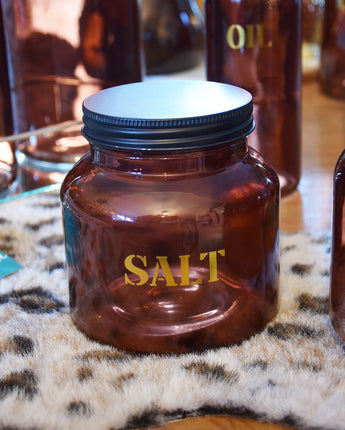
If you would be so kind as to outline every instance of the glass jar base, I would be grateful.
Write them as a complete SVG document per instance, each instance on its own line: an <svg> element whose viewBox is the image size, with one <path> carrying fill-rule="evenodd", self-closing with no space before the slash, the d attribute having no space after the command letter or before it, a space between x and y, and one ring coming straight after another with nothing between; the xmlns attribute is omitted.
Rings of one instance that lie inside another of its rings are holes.
<svg viewBox="0 0 345 430"><path fill-rule="evenodd" d="M62 183L63 180L68 171L73 167L73 163L61 163L39 160L33 159L18 151L18 157L20 168L19 182L22 191L29 191L38 188L57 183Z"/></svg>
<svg viewBox="0 0 345 430"><path fill-rule="evenodd" d="M343 340L345 340L345 302L344 289L342 283L342 281L336 280L334 278L330 285L334 288L330 295L330 301L329 314L331 323L334 329ZM344 276L344 270L341 270L341 275ZM344 278L341 276L341 280Z"/></svg>
<svg viewBox="0 0 345 430"><path fill-rule="evenodd" d="M335 318L334 315L331 319L331 322L334 329L339 336L344 340L345 340L345 309L344 307L343 315L337 315Z"/></svg>
<svg viewBox="0 0 345 430"><path fill-rule="evenodd" d="M122 279L112 284L108 294L100 300L78 298L78 306L72 310L72 319L78 328L92 338L119 348L137 352L150 353L180 353L196 351L238 343L263 329L277 312L276 297L270 299L261 297L257 292L236 285L231 286L221 281L215 282L211 290L207 283L163 288L158 284L145 294L140 286L127 286ZM130 287L131 293L127 293Z"/></svg>

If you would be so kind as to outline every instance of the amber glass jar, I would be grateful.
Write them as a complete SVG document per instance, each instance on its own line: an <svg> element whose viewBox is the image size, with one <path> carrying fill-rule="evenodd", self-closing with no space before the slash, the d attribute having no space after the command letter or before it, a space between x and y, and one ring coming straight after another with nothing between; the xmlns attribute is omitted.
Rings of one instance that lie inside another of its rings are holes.
<svg viewBox="0 0 345 430"><path fill-rule="evenodd" d="M334 172L333 195L333 212L332 235L332 251L331 262L330 285L330 318L335 329L345 341L345 150L339 158Z"/></svg>
<svg viewBox="0 0 345 430"><path fill-rule="evenodd" d="M275 169L279 176L283 195L295 189L300 179L301 161L301 1L291 0L205 0L207 64L207 76L209 80L229 83L246 89L253 94L255 120L257 125L254 133L249 139L249 145L254 147Z"/></svg>
<svg viewBox="0 0 345 430"><path fill-rule="evenodd" d="M345 99L345 0L326 0L325 4L323 28L321 48L321 71L320 76L321 90L329 96L341 99Z"/></svg>
<svg viewBox="0 0 345 430"><path fill-rule="evenodd" d="M125 85L102 91L84 101L84 135L90 143L90 152L67 175L61 189L72 317L76 325L90 337L129 350L144 352L187 352L236 343L262 329L277 312L278 267L279 180L272 168L247 146L247 136L253 129L252 104L251 96L247 91L228 85L210 82L169 80Z"/></svg>
<svg viewBox="0 0 345 430"><path fill-rule="evenodd" d="M19 133L71 120L81 121L82 113L81 109L82 101L88 96L101 89L125 83L141 81L143 66L141 60L140 0L1 0L7 45L7 52L13 112L14 132ZM61 133L54 135L42 135L23 141L18 145L25 174L21 175L23 190L41 186L51 182L60 181L62 176L78 160L88 151L88 145L80 136L80 125L77 129L67 128Z"/></svg>

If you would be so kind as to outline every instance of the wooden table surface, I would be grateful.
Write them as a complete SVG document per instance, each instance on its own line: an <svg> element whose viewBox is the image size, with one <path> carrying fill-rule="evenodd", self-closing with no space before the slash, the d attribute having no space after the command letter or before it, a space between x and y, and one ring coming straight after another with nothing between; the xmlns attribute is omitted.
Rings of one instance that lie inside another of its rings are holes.
<svg viewBox="0 0 345 430"><path fill-rule="evenodd" d="M306 231L315 233L320 232L330 231L332 218L332 185L334 168L338 158L345 146L345 101L334 100L320 93L316 80L303 83L302 100L302 176L298 189L281 200L281 231L286 232ZM286 430L291 428L285 426L263 423L248 419L212 416L187 419L160 426L154 429L169 430Z"/></svg>

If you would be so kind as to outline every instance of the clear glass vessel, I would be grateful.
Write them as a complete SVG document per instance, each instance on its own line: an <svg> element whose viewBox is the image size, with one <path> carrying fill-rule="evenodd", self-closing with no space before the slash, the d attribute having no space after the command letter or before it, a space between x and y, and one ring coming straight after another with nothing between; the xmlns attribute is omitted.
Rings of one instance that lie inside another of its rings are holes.
<svg viewBox="0 0 345 430"><path fill-rule="evenodd" d="M321 48L321 62L320 83L322 91L329 96L341 99L345 99L345 0L326 0L325 4L323 28Z"/></svg>
<svg viewBox="0 0 345 430"><path fill-rule="evenodd" d="M339 157L334 173L333 194L333 212L332 235L332 249L331 260L330 283L330 298L329 302L330 308L330 319L335 329L341 337L345 340L345 150Z"/></svg>
<svg viewBox="0 0 345 430"><path fill-rule="evenodd" d="M244 88L253 94L256 129L249 139L249 145L255 148L275 169L279 176L283 195L295 189L299 182L301 169L301 1L289 0L205 0L207 64L207 78L212 81L217 81L231 84Z"/></svg>
<svg viewBox="0 0 345 430"><path fill-rule="evenodd" d="M67 175L61 188L72 319L79 328L92 338L132 351L164 353L195 351L239 342L264 328L277 312L278 289L279 180L275 172L259 155L247 147L247 135L253 130L252 99L247 91L228 85L210 82L169 80L126 85L102 91L88 98L84 104L84 136L90 143L90 151Z"/></svg>

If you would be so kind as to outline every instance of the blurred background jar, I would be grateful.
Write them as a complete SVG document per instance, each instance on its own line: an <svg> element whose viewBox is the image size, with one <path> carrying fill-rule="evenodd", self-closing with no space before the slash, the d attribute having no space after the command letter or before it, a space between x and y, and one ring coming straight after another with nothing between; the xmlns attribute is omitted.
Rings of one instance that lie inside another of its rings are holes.
<svg viewBox="0 0 345 430"><path fill-rule="evenodd" d="M12 117L9 86L5 44L3 28L2 14L0 8L0 138L12 134ZM17 165L15 153L15 146L13 142L1 141L0 144L0 198L7 193L13 185L17 174Z"/></svg>
<svg viewBox="0 0 345 430"><path fill-rule="evenodd" d="M203 15L198 0L142 0L143 33L146 67L147 75L172 73L194 67L201 63L203 59L204 39L203 31L204 27Z"/></svg>
<svg viewBox="0 0 345 430"><path fill-rule="evenodd" d="M231 84L244 88L253 94L256 129L249 139L249 145L255 148L275 169L279 176L283 195L289 193L297 187L300 178L301 166L301 1L289 0L205 0L206 32L206 40L207 53L206 57L207 79Z"/></svg>
<svg viewBox="0 0 345 430"><path fill-rule="evenodd" d="M302 61L303 79L310 76L314 78L318 77L320 66L320 51L322 28L325 0L302 0Z"/></svg>
<svg viewBox="0 0 345 430"><path fill-rule="evenodd" d="M68 121L75 121L57 132L32 136L18 145L20 151L22 188L25 190L61 181L74 162L78 160L89 150L80 134L81 108L82 100L91 94L103 88L142 80L140 16L140 0L1 0L6 40L14 127L14 134Z"/></svg>
<svg viewBox="0 0 345 430"><path fill-rule="evenodd" d="M325 0L325 6L322 38L321 51L321 75L320 77L321 89L326 95L341 99L345 99L345 0Z"/></svg>

